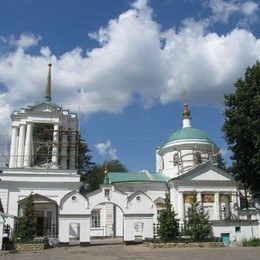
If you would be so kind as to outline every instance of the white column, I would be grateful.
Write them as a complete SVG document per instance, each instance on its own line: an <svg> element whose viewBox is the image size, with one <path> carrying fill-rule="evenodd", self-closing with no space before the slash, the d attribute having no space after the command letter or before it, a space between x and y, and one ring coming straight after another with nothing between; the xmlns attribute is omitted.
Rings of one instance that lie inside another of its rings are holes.
<svg viewBox="0 0 260 260"><path fill-rule="evenodd" d="M66 169L68 168L67 165L68 154L67 153L68 143L68 139L67 132L63 131L62 134L62 139L61 156L61 169Z"/></svg>
<svg viewBox="0 0 260 260"><path fill-rule="evenodd" d="M178 218L180 219L180 223L183 224L185 219L185 212L184 197L182 192L179 192L178 195Z"/></svg>
<svg viewBox="0 0 260 260"><path fill-rule="evenodd" d="M32 152L31 154L32 148L32 123L29 123L27 124L26 133L25 147L24 152L24 167L30 167L31 165L31 156Z"/></svg>
<svg viewBox="0 0 260 260"><path fill-rule="evenodd" d="M1 216L0 221L0 234L2 235L4 232L4 223L5 225L4 220ZM0 243L0 251L2 248L2 238L1 236Z"/></svg>
<svg viewBox="0 0 260 260"><path fill-rule="evenodd" d="M236 216L237 211L234 210L237 208L236 197L236 193L232 193L231 196L231 205L230 209L231 213L231 219L234 214Z"/></svg>
<svg viewBox="0 0 260 260"><path fill-rule="evenodd" d="M226 219L229 219L230 217L230 203L229 198L230 194L226 194L228 195L225 197L225 213Z"/></svg>
<svg viewBox="0 0 260 260"><path fill-rule="evenodd" d="M197 200L197 202L201 203L199 204L202 205L202 196L201 192L198 192L196 196Z"/></svg>
<svg viewBox="0 0 260 260"><path fill-rule="evenodd" d="M53 139L52 156L52 168L58 168L58 153L59 137L59 124L57 123L54 124Z"/></svg>
<svg viewBox="0 0 260 260"><path fill-rule="evenodd" d="M214 195L214 201L215 215L214 220L220 220L220 205L219 196L219 192L216 192Z"/></svg>
<svg viewBox="0 0 260 260"><path fill-rule="evenodd" d="M70 136L71 136L70 147L70 154L69 159L70 157L69 164L69 169L75 169L75 157L76 141L76 131L71 131Z"/></svg>
<svg viewBox="0 0 260 260"><path fill-rule="evenodd" d="M234 208L234 213L238 219L239 217L239 213L238 209L240 208L240 201L239 194L236 190L233 196L234 196L234 203L233 210Z"/></svg>
<svg viewBox="0 0 260 260"><path fill-rule="evenodd" d="M13 168L16 167L17 161L17 142L18 132L18 128L15 126L13 126L12 129L11 145L10 154L10 159L9 168Z"/></svg>
<svg viewBox="0 0 260 260"><path fill-rule="evenodd" d="M25 135L25 125L20 125L19 133L18 146L18 155L17 153L18 160L17 167L21 168L22 166L23 168L24 155L24 151Z"/></svg>

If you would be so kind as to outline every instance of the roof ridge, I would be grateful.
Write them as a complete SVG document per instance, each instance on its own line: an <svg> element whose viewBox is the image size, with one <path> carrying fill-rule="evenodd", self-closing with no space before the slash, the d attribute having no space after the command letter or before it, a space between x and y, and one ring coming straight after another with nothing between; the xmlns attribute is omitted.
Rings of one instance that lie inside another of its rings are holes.
<svg viewBox="0 0 260 260"><path fill-rule="evenodd" d="M147 170L144 171L146 174L150 179L150 180L154 181L154 179L150 172Z"/></svg>

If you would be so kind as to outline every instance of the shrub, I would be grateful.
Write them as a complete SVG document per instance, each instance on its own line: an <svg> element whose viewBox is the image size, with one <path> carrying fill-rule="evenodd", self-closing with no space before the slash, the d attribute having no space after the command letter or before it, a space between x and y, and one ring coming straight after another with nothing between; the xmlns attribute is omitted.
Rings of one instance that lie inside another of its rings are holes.
<svg viewBox="0 0 260 260"><path fill-rule="evenodd" d="M21 240L33 240L36 234L36 224L34 210L33 197L31 193L26 200L25 203L25 205L23 215L19 220L18 225L18 234Z"/></svg>
<svg viewBox="0 0 260 260"><path fill-rule="evenodd" d="M167 241L171 241L177 238L179 234L179 219L176 219L176 215L177 215L172 208L172 206L170 202L170 197L169 193L166 194L165 203L165 207L164 211L163 209L159 218L159 222L160 226L158 232L159 235L161 240L166 242Z"/></svg>
<svg viewBox="0 0 260 260"><path fill-rule="evenodd" d="M243 246L246 247L259 247L260 245L260 239L258 238L253 238L249 240L243 240Z"/></svg>
<svg viewBox="0 0 260 260"><path fill-rule="evenodd" d="M196 197L194 195L194 200L191 204L191 206L188 210L187 215L188 219L187 224L187 232L191 239L195 241L202 241L209 237L212 233L212 224L209 220L208 212L204 212L204 210L200 203L196 201Z"/></svg>

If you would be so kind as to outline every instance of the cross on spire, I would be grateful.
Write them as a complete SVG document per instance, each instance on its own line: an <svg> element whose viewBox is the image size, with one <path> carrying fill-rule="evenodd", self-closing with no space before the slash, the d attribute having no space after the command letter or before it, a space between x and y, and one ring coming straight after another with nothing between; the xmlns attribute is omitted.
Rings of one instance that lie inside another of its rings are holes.
<svg viewBox="0 0 260 260"><path fill-rule="evenodd" d="M187 96L186 90L184 93L184 109L182 114L183 118L183 128L190 127L191 127L190 121L191 117L190 118L191 113L189 109L188 101Z"/></svg>

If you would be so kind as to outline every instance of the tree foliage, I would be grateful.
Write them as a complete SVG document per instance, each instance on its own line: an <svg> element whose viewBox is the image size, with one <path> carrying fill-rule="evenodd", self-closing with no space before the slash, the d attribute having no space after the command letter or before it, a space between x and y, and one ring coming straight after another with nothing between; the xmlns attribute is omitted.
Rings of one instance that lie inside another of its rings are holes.
<svg viewBox="0 0 260 260"><path fill-rule="evenodd" d="M227 169L225 160L224 159L222 155L221 154L220 152L217 156L217 164L218 168L225 171L229 171L229 169Z"/></svg>
<svg viewBox="0 0 260 260"><path fill-rule="evenodd" d="M165 209L163 209L160 215L159 220L159 227L158 234L163 241L171 241L177 238L179 234L179 219L176 218L177 215L172 207L171 203L170 202L170 197L169 193L166 193L165 200Z"/></svg>
<svg viewBox="0 0 260 260"><path fill-rule="evenodd" d="M188 217L187 224L187 232L193 240L198 241L200 241L210 236L212 232L212 224L209 220L209 217L207 212L205 212L201 204L201 203L196 200L196 196L194 196L194 199L190 207L187 212L187 219Z"/></svg>
<svg viewBox="0 0 260 260"><path fill-rule="evenodd" d="M106 161L102 164L93 164L85 175L82 175L82 180L84 183L82 187L81 188L80 192L84 194L98 189L103 182L103 181L105 174L105 170L107 170L110 172L128 172L126 166L122 164L119 160L109 160L111 161Z"/></svg>
<svg viewBox="0 0 260 260"><path fill-rule="evenodd" d="M88 147L88 146L83 139L82 140L80 136L79 138L78 147L78 174L83 175L87 173L90 167L94 164L91 160L92 160L92 157L90 153L91 151Z"/></svg>
<svg viewBox="0 0 260 260"><path fill-rule="evenodd" d="M251 190L255 196L260 197L260 116L260 63L258 60L255 65L247 68L243 79L239 78L235 84L235 93L225 95L225 111L224 109L225 121L223 127L224 135L230 150L234 153L231 157L232 161L232 165L231 170L236 180L241 181L244 185L246 190Z"/></svg>
<svg viewBox="0 0 260 260"><path fill-rule="evenodd" d="M33 200L33 195L31 194L26 198L25 203L23 210L23 215L19 220L19 237L23 240L31 240L35 238L37 228L36 223L34 207Z"/></svg>

